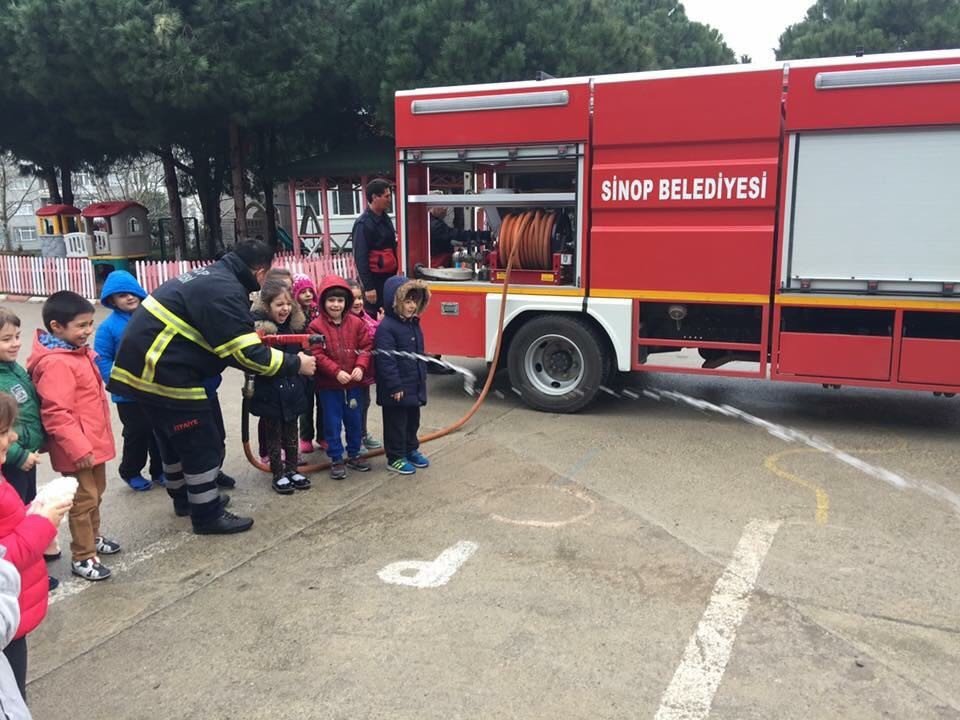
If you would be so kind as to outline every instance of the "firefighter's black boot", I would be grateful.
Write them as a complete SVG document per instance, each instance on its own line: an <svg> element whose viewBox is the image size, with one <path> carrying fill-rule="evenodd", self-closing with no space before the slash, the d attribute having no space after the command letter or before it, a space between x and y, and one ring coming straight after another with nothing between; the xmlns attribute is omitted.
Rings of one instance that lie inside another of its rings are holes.
<svg viewBox="0 0 960 720"><path fill-rule="evenodd" d="M255 521L251 518L239 517L229 512L224 510L219 516L209 520L201 521L194 519L193 524L193 530L195 534L230 534L243 532L250 529Z"/></svg>
<svg viewBox="0 0 960 720"><path fill-rule="evenodd" d="M226 489L233 489L236 485L236 480L230 476L226 474L221 470L218 474L215 481L218 487Z"/></svg>
<svg viewBox="0 0 960 720"><path fill-rule="evenodd" d="M175 489L167 488L167 494L172 499L175 516L184 517L189 515L189 504L187 496L187 490L185 485Z"/></svg>

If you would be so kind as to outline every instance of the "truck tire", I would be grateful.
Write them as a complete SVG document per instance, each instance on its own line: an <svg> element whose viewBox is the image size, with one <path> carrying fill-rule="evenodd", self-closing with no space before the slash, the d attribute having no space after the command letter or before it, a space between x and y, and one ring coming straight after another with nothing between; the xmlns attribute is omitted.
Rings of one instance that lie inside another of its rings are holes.
<svg viewBox="0 0 960 720"><path fill-rule="evenodd" d="M521 327L514 336L508 349L507 362L511 384L529 406L540 411L560 413L574 413L588 405L596 396L601 385L610 372L610 360L604 340L588 322L573 316L561 315L542 315L531 320Z"/></svg>

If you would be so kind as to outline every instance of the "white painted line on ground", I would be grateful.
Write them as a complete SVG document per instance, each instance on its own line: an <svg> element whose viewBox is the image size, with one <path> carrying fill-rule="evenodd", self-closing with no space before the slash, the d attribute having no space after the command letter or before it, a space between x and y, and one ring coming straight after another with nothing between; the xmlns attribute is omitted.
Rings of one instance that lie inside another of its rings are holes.
<svg viewBox="0 0 960 720"><path fill-rule="evenodd" d="M155 542L143 548L118 556L116 562L111 562L112 557L104 556L101 560L113 573L110 579L101 582L109 583L114 581L118 574L123 574L139 564L178 548L194 535L187 533L178 533L172 536ZM51 594L48 604L51 606L64 599L75 595L98 583L85 580L78 577L73 577L69 580L62 581L60 586Z"/></svg>
<svg viewBox="0 0 960 720"><path fill-rule="evenodd" d="M663 696L654 720L703 720L708 717L712 703L730 657L737 631L747 612L750 598L765 557L780 526L780 521L753 520L747 525L734 553L733 558L715 585L707 607L685 650L683 658Z"/></svg>
<svg viewBox="0 0 960 720"><path fill-rule="evenodd" d="M415 587L421 589L439 587L446 584L463 564L471 557L478 548L476 543L469 541L461 541L445 550L433 561L399 561L386 566L378 572L378 577L386 583Z"/></svg>

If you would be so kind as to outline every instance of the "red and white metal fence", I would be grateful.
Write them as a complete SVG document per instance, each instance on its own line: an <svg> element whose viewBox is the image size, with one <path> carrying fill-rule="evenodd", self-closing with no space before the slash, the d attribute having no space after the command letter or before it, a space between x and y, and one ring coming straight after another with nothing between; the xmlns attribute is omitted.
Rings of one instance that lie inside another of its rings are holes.
<svg viewBox="0 0 960 720"><path fill-rule="evenodd" d="M278 253L274 259L274 267L286 267L293 273L307 274L317 286L325 275L336 274L346 278L357 277L352 255L341 255L315 258L299 257L289 253ZM136 278L149 294L163 283L193 269L211 264L211 260L195 261L160 261L147 260L134 262Z"/></svg>
<svg viewBox="0 0 960 720"><path fill-rule="evenodd" d="M291 253L283 253L275 255L274 266L285 267L295 274L299 273L308 275L317 287L323 278L328 275L334 274L346 279L357 277L355 265L351 254L342 254L326 257L311 257L296 256Z"/></svg>
<svg viewBox="0 0 960 720"><path fill-rule="evenodd" d="M63 289L75 292L88 299L96 299L98 295L93 265L88 258L43 257L18 255L1 255L0 260L0 293L28 296L48 296Z"/></svg>
<svg viewBox="0 0 960 720"><path fill-rule="evenodd" d="M44 257L20 255L0 255L0 293L27 296L48 296L60 290L70 290L90 299L96 299L99 295L94 268L89 258L66 257ZM357 277L352 255L312 258L295 256L289 252L275 255L274 266L286 267L294 273L305 273L318 285L325 275L336 274L346 278ZM195 268L211 264L211 260L193 261L164 261L145 260L134 262L134 275L147 292L151 292L165 282Z"/></svg>

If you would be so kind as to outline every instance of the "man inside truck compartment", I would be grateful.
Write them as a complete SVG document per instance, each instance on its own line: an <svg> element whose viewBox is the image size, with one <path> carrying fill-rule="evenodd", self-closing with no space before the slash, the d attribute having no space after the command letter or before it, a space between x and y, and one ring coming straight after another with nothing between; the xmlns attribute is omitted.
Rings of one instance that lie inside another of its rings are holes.
<svg viewBox="0 0 960 720"><path fill-rule="evenodd" d="M463 243L463 232L447 224L445 220L449 208L440 206L431 208L429 212L430 216L430 252L431 258L430 267L452 267L452 254L454 249ZM437 190L430 194L440 194Z"/></svg>
<svg viewBox="0 0 960 720"><path fill-rule="evenodd" d="M364 190L369 207L357 218L352 231L352 243L354 260L364 293L364 309L375 318L383 305L383 291L386 280L397 273L398 267L396 233L388 212L392 204L392 193L389 181L380 178L370 181Z"/></svg>

